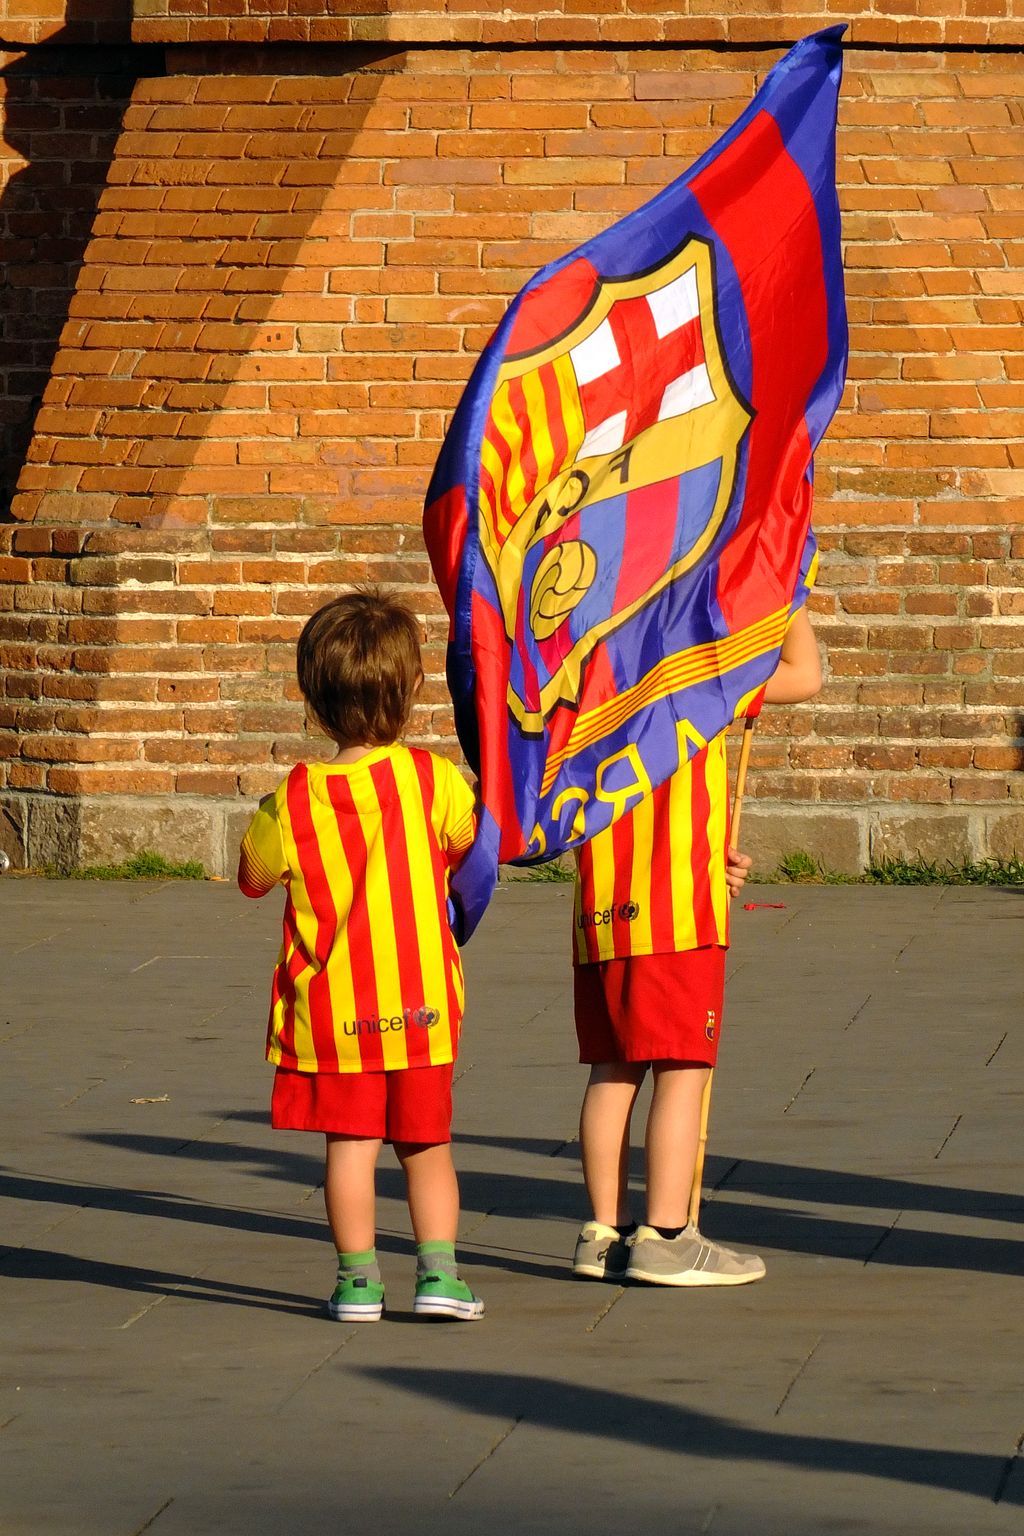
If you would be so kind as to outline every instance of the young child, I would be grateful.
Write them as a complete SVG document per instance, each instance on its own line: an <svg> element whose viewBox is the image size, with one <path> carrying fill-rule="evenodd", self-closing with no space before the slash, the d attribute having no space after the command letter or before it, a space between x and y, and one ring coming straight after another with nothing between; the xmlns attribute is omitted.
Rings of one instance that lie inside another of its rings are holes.
<svg viewBox="0 0 1024 1536"><path fill-rule="evenodd" d="M417 1251L415 1314L477 1320L485 1307L458 1275L454 1249L459 1213L458 1185L450 1151L451 1089L464 997L461 960L446 918L449 874L474 837L474 795L451 763L424 750L398 745L422 677L418 623L395 595L367 588L329 602L308 620L298 641L297 673L309 720L337 744L332 762L299 763L256 813L242 843L238 882L245 895L259 898L280 882L285 886L284 940L274 975L266 1055L277 1066L272 1099L272 1126L326 1134L325 1204L338 1256L337 1284L327 1308L333 1320L379 1321L385 1298L375 1251L375 1167L382 1140L393 1144L404 1174Z"/></svg>
<svg viewBox="0 0 1024 1536"><path fill-rule="evenodd" d="M722 1011L729 897L741 889L752 860L728 848L728 775L723 731L648 799L580 849L575 901L575 1015L581 1062L592 1064L581 1113L580 1138L584 1178L594 1217L579 1232L573 1267L579 1277L681 1286L737 1285L761 1279L766 1269L760 1257L730 1250L701 1236L686 1220L698 1149L702 1092L717 1057ZM820 660L806 609L800 608L789 626L776 672L766 686L766 702L793 703L812 697L821 686ZM630 1212L628 1181L631 1114L649 1065L653 1073L653 1095L646 1128L646 1224L637 1227Z"/></svg>

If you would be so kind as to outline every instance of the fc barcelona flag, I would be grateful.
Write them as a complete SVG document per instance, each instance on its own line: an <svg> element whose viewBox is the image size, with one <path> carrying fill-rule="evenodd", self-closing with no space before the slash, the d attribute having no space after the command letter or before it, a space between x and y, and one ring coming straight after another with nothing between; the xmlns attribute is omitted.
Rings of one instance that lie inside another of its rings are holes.
<svg viewBox="0 0 1024 1536"><path fill-rule="evenodd" d="M499 862L541 863L603 830L741 714L775 668L798 584L805 594L814 544L810 532L812 454L841 398L847 345L835 171L835 137L842 27L801 40L773 69L745 112L696 164L647 204L533 277L518 294L473 370L439 457L427 498L425 533L434 572L451 618L448 670L461 745L480 778L481 816L477 841L455 879L467 935L490 899Z"/></svg>

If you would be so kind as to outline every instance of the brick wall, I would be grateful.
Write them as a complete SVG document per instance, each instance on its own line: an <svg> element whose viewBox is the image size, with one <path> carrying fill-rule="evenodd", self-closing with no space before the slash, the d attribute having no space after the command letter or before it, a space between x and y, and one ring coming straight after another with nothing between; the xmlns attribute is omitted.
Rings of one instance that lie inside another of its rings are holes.
<svg viewBox="0 0 1024 1536"><path fill-rule="evenodd" d="M428 623L430 681L415 721L420 738L454 751L441 675L444 631L417 529L428 470L470 364L512 294L530 272L641 201L696 156L739 111L778 52L720 49L232 49L169 48L166 75L141 79L134 91L14 506L15 524L1 529L6 681L3 763L9 841L24 858L90 859L147 845L227 867L246 800L267 789L306 746L291 677L293 640L305 615L346 582L375 575L409 588ZM1021 103L1024 58L1015 53L890 51L877 47L848 55L840 149L852 339L851 377L843 408L819 455L816 521L824 555L815 609L827 653L828 686L814 705L767 715L759 735L747 832L764 859L799 845L853 868L874 851L1024 852L1022 789L1024 498L1021 392Z"/></svg>
<svg viewBox="0 0 1024 1536"><path fill-rule="evenodd" d="M131 0L0 0L0 43L25 45L57 43L64 45L113 45L128 41L131 31L132 11ZM86 63L85 58L78 60L80 67Z"/></svg>
<svg viewBox="0 0 1024 1536"><path fill-rule="evenodd" d="M25 456L34 415L45 389L121 123L144 51L112 48L93 50L60 45L0 54L0 89L3 101L3 140L0 146L0 505L7 507Z"/></svg>
<svg viewBox="0 0 1024 1536"><path fill-rule="evenodd" d="M845 22L853 42L907 46L1018 46L1024 43L1024 7L1019 0L778 0L759 6L736 0L568 0L519 0L496 11L481 0L135 0L133 34L140 41L261 43L442 42L507 48L513 44L575 44L726 43L736 45L786 43L826 25Z"/></svg>

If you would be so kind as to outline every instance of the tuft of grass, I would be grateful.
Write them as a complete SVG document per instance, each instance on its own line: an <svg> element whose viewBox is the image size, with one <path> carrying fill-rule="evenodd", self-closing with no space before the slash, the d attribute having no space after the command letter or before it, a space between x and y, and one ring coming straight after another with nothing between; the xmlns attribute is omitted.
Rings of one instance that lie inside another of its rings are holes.
<svg viewBox="0 0 1024 1536"><path fill-rule="evenodd" d="M820 862L804 850L793 850L782 857L779 863L777 873L792 883L821 883L823 872Z"/></svg>
<svg viewBox="0 0 1024 1536"><path fill-rule="evenodd" d="M979 861L964 859L958 864L951 861L929 861L922 859L891 858L873 862L866 873L865 882L886 885L979 885L1024 886L1024 859L1015 855L1009 859L986 858Z"/></svg>
<svg viewBox="0 0 1024 1536"><path fill-rule="evenodd" d="M856 882L859 877L827 870L821 862L805 851L795 850L783 856L775 873L774 878L797 884L843 884ZM757 880L756 870L753 878Z"/></svg>
<svg viewBox="0 0 1024 1536"><path fill-rule="evenodd" d="M570 862L563 863L557 858L549 862L505 867L508 878L543 883L557 883L572 882L575 877L574 865Z"/></svg>
<svg viewBox="0 0 1024 1536"><path fill-rule="evenodd" d="M156 879L205 880L207 876L203 865L200 861L172 862L151 850L144 850L117 864L85 866L62 872L53 865L45 866L43 872L48 878L102 881Z"/></svg>
<svg viewBox="0 0 1024 1536"><path fill-rule="evenodd" d="M965 859L958 863L951 861L929 861L919 856L912 858L888 858L875 861L860 875L848 875L827 870L822 863L804 850L794 850L782 858L771 880L796 884L819 884L920 885L956 885L1024 886L1024 858L1015 855L1008 859L988 858L976 861Z"/></svg>

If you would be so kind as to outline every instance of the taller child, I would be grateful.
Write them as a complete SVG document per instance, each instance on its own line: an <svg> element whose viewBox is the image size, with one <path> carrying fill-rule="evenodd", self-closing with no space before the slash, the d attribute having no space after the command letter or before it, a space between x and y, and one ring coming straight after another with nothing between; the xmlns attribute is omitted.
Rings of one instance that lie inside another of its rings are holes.
<svg viewBox="0 0 1024 1536"><path fill-rule="evenodd" d="M703 1088L716 1061L721 1027L730 896L741 888L752 860L727 847L730 815L724 731L636 808L580 849L574 908L575 1015L581 1062L592 1064L579 1124L583 1173L594 1217L579 1233L573 1268L582 1277L681 1286L736 1285L758 1280L766 1273L762 1259L712 1243L685 1224L697 1157ZM777 670L766 686L766 703L795 703L813 696L822 685L818 649L805 608L800 608L788 628ZM653 1072L653 1095L645 1132L647 1221L638 1228L629 1209L628 1168L631 1114L648 1066Z"/></svg>
<svg viewBox="0 0 1024 1536"><path fill-rule="evenodd" d="M273 1126L326 1134L325 1203L338 1255L337 1283L327 1309L336 1321L376 1321L383 1315L384 1292L375 1252L375 1166L383 1140L392 1142L403 1169L417 1252L414 1313L471 1320L483 1315L483 1304L457 1274L454 1248L459 1212L458 1186L450 1152L451 1086L463 1005L463 968L447 919L448 875L474 839L474 795L450 761L398 744L422 678L418 622L396 596L370 588L328 602L306 624L298 642L297 673L309 720L337 744L332 762L299 763L259 808L242 842L239 883L246 896L261 897L279 883L285 887L284 939L273 982L266 1057L277 1065L272 1102Z"/></svg>

